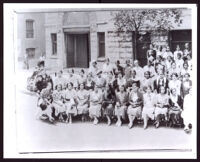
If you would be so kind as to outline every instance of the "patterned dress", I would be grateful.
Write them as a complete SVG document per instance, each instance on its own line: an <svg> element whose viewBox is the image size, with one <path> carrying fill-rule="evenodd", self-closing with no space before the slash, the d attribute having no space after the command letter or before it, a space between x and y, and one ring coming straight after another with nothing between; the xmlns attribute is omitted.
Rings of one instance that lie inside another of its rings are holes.
<svg viewBox="0 0 200 162"><path fill-rule="evenodd" d="M181 95L181 81L179 80L174 80L176 81L172 80L170 82L169 80L169 85L170 91L172 89L176 89L176 91L178 95Z"/></svg>
<svg viewBox="0 0 200 162"><path fill-rule="evenodd" d="M96 117L100 117L101 115L101 108L102 104L101 106L102 100L102 93L98 91L97 93L94 91L93 90L90 94L90 101L89 114L91 118Z"/></svg>
<svg viewBox="0 0 200 162"><path fill-rule="evenodd" d="M64 93L65 106L66 114L71 114L75 116L77 115L77 109L75 100L76 98L76 91L73 89L69 90L68 88Z"/></svg>
<svg viewBox="0 0 200 162"><path fill-rule="evenodd" d="M155 105L154 107L155 103L155 97L156 97L154 93L150 93L150 94L145 93L143 96L144 102L144 106L142 112L142 117L144 118L146 115L153 120L154 119L154 115Z"/></svg>
<svg viewBox="0 0 200 162"><path fill-rule="evenodd" d="M109 115L107 116L112 117L114 112L115 95L111 92L111 90L109 91L105 91L103 94L103 104L102 102L103 114L105 115Z"/></svg>
<svg viewBox="0 0 200 162"><path fill-rule="evenodd" d="M78 101L77 108L78 114L88 114L89 110L89 96L88 91L84 89L85 90L79 90L77 93L77 103Z"/></svg>
<svg viewBox="0 0 200 162"><path fill-rule="evenodd" d="M129 105L127 113L129 115L137 117L141 117L142 108L143 102L143 95L139 92L134 92L132 90L129 96L129 103L133 102L132 103L135 105Z"/></svg>
<svg viewBox="0 0 200 162"><path fill-rule="evenodd" d="M161 114L166 115L168 112L169 100L169 96L167 94L161 95L162 94L157 94L155 100L156 98L156 104L160 104L161 105L156 105L155 112L155 117L156 117Z"/></svg>
<svg viewBox="0 0 200 162"><path fill-rule="evenodd" d="M61 113L65 112L65 107L63 103L64 95L63 91L59 91L55 90L54 91L52 95L53 97L53 104L52 102L54 109L55 107L55 113L56 117L59 113Z"/></svg>
<svg viewBox="0 0 200 162"><path fill-rule="evenodd" d="M124 119L126 119L127 104L128 102L128 93L126 92L120 93L122 92L117 92L116 95L116 103L114 112L116 116L120 116Z"/></svg>
<svg viewBox="0 0 200 162"><path fill-rule="evenodd" d="M51 105L52 99L52 91L49 89L46 88L42 90L40 94L40 97L38 99L37 106L38 106L37 110L36 115L37 118L45 115L46 116L51 117L52 115L52 103Z"/></svg>

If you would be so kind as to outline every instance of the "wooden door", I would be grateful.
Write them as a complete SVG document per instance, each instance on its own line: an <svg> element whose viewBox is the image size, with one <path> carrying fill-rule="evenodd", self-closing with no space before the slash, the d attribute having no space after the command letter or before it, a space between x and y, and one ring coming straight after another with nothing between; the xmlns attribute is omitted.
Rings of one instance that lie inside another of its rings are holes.
<svg viewBox="0 0 200 162"><path fill-rule="evenodd" d="M73 34L67 34L66 39L67 39L66 43L67 41L66 49L67 53L66 57L67 56L66 60L67 58L67 66L68 68L73 67L75 66L75 62L74 58L75 52L75 38Z"/></svg>
<svg viewBox="0 0 200 162"><path fill-rule="evenodd" d="M86 34L78 34L80 35L76 35L75 42L76 42L75 45L76 47L75 48L76 52L75 57L75 65L76 67L87 68L89 63L88 44L88 35Z"/></svg>

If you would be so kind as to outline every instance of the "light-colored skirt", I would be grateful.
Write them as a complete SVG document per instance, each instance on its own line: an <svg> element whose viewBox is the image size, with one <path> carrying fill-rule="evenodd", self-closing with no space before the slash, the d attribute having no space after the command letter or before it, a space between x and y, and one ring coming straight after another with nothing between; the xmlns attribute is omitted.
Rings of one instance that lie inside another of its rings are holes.
<svg viewBox="0 0 200 162"><path fill-rule="evenodd" d="M79 115L82 114L88 114L89 113L89 109L88 104L83 104L85 105L77 105L77 112Z"/></svg>
<svg viewBox="0 0 200 162"><path fill-rule="evenodd" d="M156 117L161 114L166 115L167 115L168 109L169 108L164 108L156 107L155 110L155 117Z"/></svg>
<svg viewBox="0 0 200 162"><path fill-rule="evenodd" d="M126 117L127 106L115 106L115 108L114 112L115 116L121 116L124 120Z"/></svg>
<svg viewBox="0 0 200 162"><path fill-rule="evenodd" d="M151 106L144 106L142 112L142 118L144 118L146 116L152 119L153 121L155 117L154 115L155 107Z"/></svg>
<svg viewBox="0 0 200 162"><path fill-rule="evenodd" d="M134 108L132 108L131 104L128 108L127 114L133 116L137 117L141 117L142 109L141 111L141 106Z"/></svg>
<svg viewBox="0 0 200 162"><path fill-rule="evenodd" d="M39 99L37 108L36 113L36 118L38 119L43 115L47 115L48 117L52 117L52 105L47 105L47 108L44 110L43 111L39 105L44 101L41 99Z"/></svg>
<svg viewBox="0 0 200 162"><path fill-rule="evenodd" d="M89 115L91 118L96 117L100 117L101 115L101 104L96 104L90 103L89 111Z"/></svg>
<svg viewBox="0 0 200 162"><path fill-rule="evenodd" d="M78 112L77 111L77 106L76 108L74 100L71 99L71 100L65 103L65 110L67 115L71 114L75 116L76 116Z"/></svg>
<svg viewBox="0 0 200 162"><path fill-rule="evenodd" d="M55 109L55 113L56 117L59 113L61 113L65 112L65 105L60 101L55 101L57 102L53 102L52 105Z"/></svg>

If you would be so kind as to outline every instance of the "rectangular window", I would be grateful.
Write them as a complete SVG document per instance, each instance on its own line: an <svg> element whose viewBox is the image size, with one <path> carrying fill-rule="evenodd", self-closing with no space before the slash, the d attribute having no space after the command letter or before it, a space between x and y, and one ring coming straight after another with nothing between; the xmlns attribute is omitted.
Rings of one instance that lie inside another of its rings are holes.
<svg viewBox="0 0 200 162"><path fill-rule="evenodd" d="M34 26L33 28L34 21L32 20L26 20L26 38L33 38L34 36Z"/></svg>
<svg viewBox="0 0 200 162"><path fill-rule="evenodd" d="M57 53L57 34L53 33L55 34L51 34L52 50L52 55L56 55Z"/></svg>
<svg viewBox="0 0 200 162"><path fill-rule="evenodd" d="M189 43L190 47L192 46L192 31L190 30L174 30L170 31L170 43L169 41L171 48L171 49L173 53L176 49L176 46L179 45L182 51L183 49L184 51L184 47L185 43Z"/></svg>
<svg viewBox="0 0 200 162"><path fill-rule="evenodd" d="M26 51L26 53L29 59L33 59L35 56L35 48L27 48Z"/></svg>
<svg viewBox="0 0 200 162"><path fill-rule="evenodd" d="M105 57L105 33L103 32L99 32L98 35L98 56L101 57Z"/></svg>

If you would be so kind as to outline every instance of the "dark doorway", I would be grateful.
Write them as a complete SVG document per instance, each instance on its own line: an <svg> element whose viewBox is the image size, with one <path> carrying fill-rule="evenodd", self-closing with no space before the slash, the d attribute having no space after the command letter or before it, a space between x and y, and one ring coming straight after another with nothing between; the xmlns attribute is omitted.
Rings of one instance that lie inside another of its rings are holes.
<svg viewBox="0 0 200 162"><path fill-rule="evenodd" d="M66 56L67 62L67 68L74 67L84 68L88 68L89 66L89 57L88 34L66 34L66 48L67 58Z"/></svg>
<svg viewBox="0 0 200 162"><path fill-rule="evenodd" d="M135 59L139 60L140 66L144 67L147 63L147 58L146 54L148 49L149 49L149 45L151 44L151 34L148 32L144 32L143 34L139 34L138 32L137 37L137 42L134 42L133 40L133 52L135 52L134 49L136 45L136 52ZM135 40L135 32L133 32L133 38L131 39Z"/></svg>

